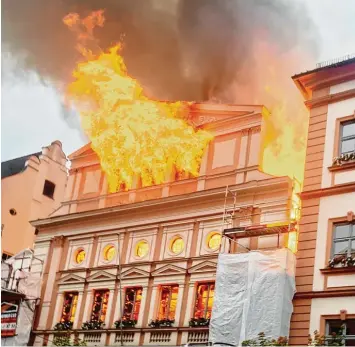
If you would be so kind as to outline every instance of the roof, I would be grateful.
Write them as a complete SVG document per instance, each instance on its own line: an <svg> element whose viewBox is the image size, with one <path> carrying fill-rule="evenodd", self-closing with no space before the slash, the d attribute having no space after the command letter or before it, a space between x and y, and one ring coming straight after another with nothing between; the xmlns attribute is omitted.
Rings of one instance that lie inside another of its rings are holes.
<svg viewBox="0 0 355 347"><path fill-rule="evenodd" d="M38 159L42 152L38 152L36 153L30 154L25 156L9 160L1 163L1 179L17 174L21 172L25 169L25 164L28 159L32 156L36 156Z"/></svg>
<svg viewBox="0 0 355 347"><path fill-rule="evenodd" d="M339 67L355 63L355 55L349 55L347 56L329 61L324 62L317 64L317 66L315 69L306 71L292 76L292 79L296 79L305 75L318 72L322 70L330 69L335 67Z"/></svg>

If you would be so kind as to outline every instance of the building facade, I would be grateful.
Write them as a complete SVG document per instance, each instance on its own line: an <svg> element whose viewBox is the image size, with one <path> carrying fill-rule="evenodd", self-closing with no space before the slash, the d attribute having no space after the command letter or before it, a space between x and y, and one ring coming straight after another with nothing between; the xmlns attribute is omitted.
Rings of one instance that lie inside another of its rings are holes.
<svg viewBox="0 0 355 347"><path fill-rule="evenodd" d="M296 276L297 292L294 302L294 311L291 328L291 344L306 344L308 335L317 330L326 335L338 331L342 324L346 324L347 345L355 345L355 142L355 58L327 64L314 70L293 76L293 80L304 96L310 114L304 186L301 196L302 202L302 216L300 222L299 247Z"/></svg>
<svg viewBox="0 0 355 347"><path fill-rule="evenodd" d="M51 145L42 148L41 152L36 153L4 162L1 164L2 208L1 212L2 228L2 254L5 259L27 248L32 248L34 244L35 234L35 228L30 225L29 221L45 217L57 209L64 198L64 194L67 180L66 157L62 149L62 145L59 141L55 141Z"/></svg>
<svg viewBox="0 0 355 347"><path fill-rule="evenodd" d="M196 125L213 132L214 138L204 154L198 179L170 172L165 184L142 188L137 177L135 187L131 190L108 194L106 178L100 168L98 159L88 144L71 155L72 164L65 200L57 211L49 217L31 223L38 231L35 247L35 256L45 262L41 300L35 321L32 342L36 345L51 345L59 330L66 325L89 345L107 344L146 345L179 345L185 343L206 343L208 339L208 324L213 304L215 272L219 252L245 252L258 249L272 249L289 245L289 233L272 234L273 227L288 226L291 218L293 181L286 177L274 177L259 171L262 118L268 112L263 106L249 106L196 104L191 107L191 117ZM221 236L225 226L254 227L271 232L266 235L245 236L236 242Z"/></svg>

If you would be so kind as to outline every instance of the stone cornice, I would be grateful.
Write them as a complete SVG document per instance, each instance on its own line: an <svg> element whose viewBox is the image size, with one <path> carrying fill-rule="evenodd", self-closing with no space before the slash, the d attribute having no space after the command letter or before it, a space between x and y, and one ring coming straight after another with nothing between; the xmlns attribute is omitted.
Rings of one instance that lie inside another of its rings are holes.
<svg viewBox="0 0 355 347"><path fill-rule="evenodd" d="M354 192L355 192L355 182L350 182L352 183L341 184L334 186L331 187L314 190L306 191L299 194L302 200L306 200L309 199L322 197L327 196L343 194Z"/></svg>
<svg viewBox="0 0 355 347"><path fill-rule="evenodd" d="M176 204L181 204L181 202L195 204L201 199L212 198L223 198L225 193L225 187L218 188L194 192L192 193L174 196L128 204L105 208L52 217L44 219L35 220L30 222L33 227L40 228L46 226L52 226L58 224L79 221L92 217L106 217L121 213L127 213L144 208L161 208L162 204L165 207ZM255 191L259 191L265 189L269 190L272 186L274 190L278 186L281 188L290 185L290 179L286 177L277 177L259 181L253 181L243 184L230 186L229 189L244 194Z"/></svg>
<svg viewBox="0 0 355 347"><path fill-rule="evenodd" d="M313 99L311 99L305 102L305 104L309 109L333 103L341 101L347 99L355 97L355 88L341 92Z"/></svg>

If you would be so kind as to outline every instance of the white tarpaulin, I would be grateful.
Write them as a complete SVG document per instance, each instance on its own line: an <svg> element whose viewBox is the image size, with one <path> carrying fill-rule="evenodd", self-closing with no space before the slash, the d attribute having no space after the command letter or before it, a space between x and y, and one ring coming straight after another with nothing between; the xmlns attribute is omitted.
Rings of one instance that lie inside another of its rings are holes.
<svg viewBox="0 0 355 347"><path fill-rule="evenodd" d="M295 255L287 249L279 249L274 251L252 251L247 253L231 254L220 254L218 260L213 310L210 325L210 342L216 345L221 344L226 344L238 347L243 341L256 338L260 332L264 332L267 337L276 339L280 336L289 336L290 319L293 309L292 301L295 291Z"/></svg>

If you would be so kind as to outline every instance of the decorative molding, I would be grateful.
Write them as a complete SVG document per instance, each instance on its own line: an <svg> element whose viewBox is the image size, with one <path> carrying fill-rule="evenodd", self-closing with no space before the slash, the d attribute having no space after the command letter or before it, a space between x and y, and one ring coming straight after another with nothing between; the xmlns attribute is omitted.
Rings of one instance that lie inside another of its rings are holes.
<svg viewBox="0 0 355 347"><path fill-rule="evenodd" d="M261 132L261 126L255 126L257 127L252 127L251 130L252 135L253 134Z"/></svg>
<svg viewBox="0 0 355 347"><path fill-rule="evenodd" d="M155 277L160 276L164 276L181 275L185 275L186 273L186 269L170 264L167 265L162 267L152 272L151 275Z"/></svg>
<svg viewBox="0 0 355 347"><path fill-rule="evenodd" d="M58 282L59 285L70 284L78 284L85 283L85 278L79 276L74 274L69 274L61 278Z"/></svg>
<svg viewBox="0 0 355 347"><path fill-rule="evenodd" d="M99 271L92 275L87 278L87 282L93 282L113 280L113 281L116 280L116 276L112 274L105 271Z"/></svg>
<svg viewBox="0 0 355 347"><path fill-rule="evenodd" d="M250 128L246 128L248 129L242 129L241 132L242 136L247 136L249 134L250 130Z"/></svg>
<svg viewBox="0 0 355 347"><path fill-rule="evenodd" d="M64 243L64 239L65 239L63 235L59 235L61 236L57 236L53 237L53 241L54 247L63 247Z"/></svg>
<svg viewBox="0 0 355 347"><path fill-rule="evenodd" d="M149 272L145 271L135 267L134 267L122 272L121 277L122 280L126 279L141 278L146 278L150 276Z"/></svg>
<svg viewBox="0 0 355 347"><path fill-rule="evenodd" d="M215 273L217 268L217 263L215 262L208 261L204 261L200 263L196 265L195 265L188 269L188 273L192 274L193 273L199 273L203 272L204 273L211 272Z"/></svg>
<svg viewBox="0 0 355 347"><path fill-rule="evenodd" d="M314 99L309 100L305 102L306 106L311 109L312 108L321 106L326 105L344 100L355 97L355 88L348 90L334 94L332 94Z"/></svg>
<svg viewBox="0 0 355 347"><path fill-rule="evenodd" d="M334 297L355 296L355 289L340 289L336 290L318 291L300 292L296 293L294 297L294 299L306 299L311 298L309 299L316 298L325 298Z"/></svg>
<svg viewBox="0 0 355 347"><path fill-rule="evenodd" d="M302 200L317 198L325 196L337 195L342 194L350 193L355 191L355 182L350 182L352 183L340 184L335 186L313 190L303 192L299 194Z"/></svg>

